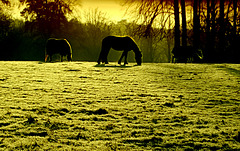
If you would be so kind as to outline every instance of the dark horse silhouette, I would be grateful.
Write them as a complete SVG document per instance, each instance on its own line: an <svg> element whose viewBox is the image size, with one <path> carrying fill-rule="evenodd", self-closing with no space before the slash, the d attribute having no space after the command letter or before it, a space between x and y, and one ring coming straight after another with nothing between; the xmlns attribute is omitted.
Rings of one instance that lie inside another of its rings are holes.
<svg viewBox="0 0 240 151"><path fill-rule="evenodd" d="M172 51L173 56L172 57L172 62L174 63L179 62L177 63L181 63L194 62L192 61L196 62L201 61L199 60L203 59L203 55L201 50L193 47L191 46L181 46L177 47L174 47Z"/></svg>
<svg viewBox="0 0 240 151"><path fill-rule="evenodd" d="M136 43L131 37L127 36L121 37L123 36L106 36L102 41L102 46L98 61L97 61L99 65L102 60L102 63L108 64L108 62L107 57L110 50L112 48L116 50L123 51L123 52L118 62L118 64L121 64L121 61L124 56L125 56L124 65L128 64L127 59L127 55L129 50L130 52L132 49L135 54L135 59L138 65L141 65L142 61L142 55L140 50Z"/></svg>
<svg viewBox="0 0 240 151"><path fill-rule="evenodd" d="M70 43L65 39L59 39L51 38L47 40L45 51L45 62L46 62L49 55L50 61L51 63L52 59L52 55L55 54L60 54L61 56L61 61L63 61L63 56L67 56L68 61L72 61L72 51Z"/></svg>

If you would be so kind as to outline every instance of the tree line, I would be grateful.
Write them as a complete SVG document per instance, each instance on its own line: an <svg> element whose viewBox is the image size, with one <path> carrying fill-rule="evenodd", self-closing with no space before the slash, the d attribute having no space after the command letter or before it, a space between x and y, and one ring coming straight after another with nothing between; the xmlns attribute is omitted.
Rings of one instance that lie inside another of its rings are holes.
<svg viewBox="0 0 240 151"><path fill-rule="evenodd" d="M66 38L71 43L73 50L73 60L96 61L101 48L101 40L108 35L130 35L136 40L143 54L143 62L170 62L171 58L171 51L174 46L183 46L190 45L203 50L204 58L203 62L240 62L239 56L240 52L237 48L238 41L240 43L239 32L239 11L238 13L239 4L238 0L144 0L131 0L125 1L124 7L126 7L129 13L133 14L134 21L123 20L116 23L109 21L105 14L97 9L86 11L84 17L84 22L79 18L75 17L69 18L73 12L76 1L72 0L18 0L25 7L21 13L25 20L14 20L0 9L0 24L1 28L0 35L0 43L3 47L0 51L0 60L44 60L44 52L46 40L51 37L62 38ZM115 51L110 51L109 58L110 61L116 61L120 57L120 53ZM11 7L10 0L0 0L0 3L6 7ZM130 61L135 60L130 52Z"/></svg>
<svg viewBox="0 0 240 151"><path fill-rule="evenodd" d="M239 18L240 20L239 10L240 4L238 0L139 0L130 0L125 3L129 5L136 8L138 16L143 24L147 25L144 31L144 35L147 36L154 37L154 33L150 31L154 22L159 22L159 28L165 28L171 24L172 24L170 20L174 20L174 40L174 46L183 46L190 45L197 48L202 48L204 55L204 62L240 62L240 52L237 46L240 41L239 34Z"/></svg>

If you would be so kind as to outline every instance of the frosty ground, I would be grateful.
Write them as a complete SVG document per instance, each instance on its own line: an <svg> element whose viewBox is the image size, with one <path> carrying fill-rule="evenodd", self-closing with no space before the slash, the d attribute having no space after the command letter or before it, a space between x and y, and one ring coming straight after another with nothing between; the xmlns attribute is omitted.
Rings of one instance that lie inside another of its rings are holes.
<svg viewBox="0 0 240 151"><path fill-rule="evenodd" d="M0 65L0 150L126 150L240 150L240 64L189 64L145 63L141 66L134 66L136 63L131 63L126 66L119 66L114 61L107 65L97 66L95 62L64 62L48 63L29 61L30 62L2 61Z"/></svg>

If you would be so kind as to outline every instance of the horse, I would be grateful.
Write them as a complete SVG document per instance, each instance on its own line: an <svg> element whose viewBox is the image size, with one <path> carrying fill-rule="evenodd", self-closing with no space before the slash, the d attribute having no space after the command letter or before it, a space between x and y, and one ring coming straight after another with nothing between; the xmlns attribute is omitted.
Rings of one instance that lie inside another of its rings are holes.
<svg viewBox="0 0 240 151"><path fill-rule="evenodd" d="M181 63L186 63L190 62L192 63L194 61L198 61L204 58L203 57L202 51L201 49L197 49L191 46L180 46L178 47L174 47L172 51L173 56L172 57L172 62L174 63L179 62L179 63L183 62Z"/></svg>
<svg viewBox="0 0 240 151"><path fill-rule="evenodd" d="M107 57L109 52L111 48L119 51L123 51L123 52L118 62L118 64L122 65L121 64L122 58L125 57L124 64L124 65L128 64L127 59L127 55L129 51L133 50L133 51L135 54L135 59L137 63L137 65L141 65L142 61L142 54L139 48L134 40L134 39L129 36L106 36L102 41L102 45L100 54L97 62L98 62L99 65L102 60L102 63L108 64L108 62Z"/></svg>
<svg viewBox="0 0 240 151"><path fill-rule="evenodd" d="M72 51L70 43L65 39L61 39L52 38L48 39L46 43L45 54L45 63L47 60L49 56L51 63L53 54L60 54L61 56L61 63L63 60L63 56L67 56L67 60L70 61L72 61Z"/></svg>

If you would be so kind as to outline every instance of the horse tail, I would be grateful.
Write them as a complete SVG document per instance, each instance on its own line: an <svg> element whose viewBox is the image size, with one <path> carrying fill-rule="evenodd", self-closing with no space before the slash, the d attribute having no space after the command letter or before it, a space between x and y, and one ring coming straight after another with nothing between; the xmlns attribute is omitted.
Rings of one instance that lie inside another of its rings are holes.
<svg viewBox="0 0 240 151"><path fill-rule="evenodd" d="M44 59L46 63L47 61L48 55L49 57L47 50L47 46L45 49L45 59Z"/></svg>
<svg viewBox="0 0 240 151"><path fill-rule="evenodd" d="M45 63L47 61L48 55L47 53L45 57Z"/></svg>

